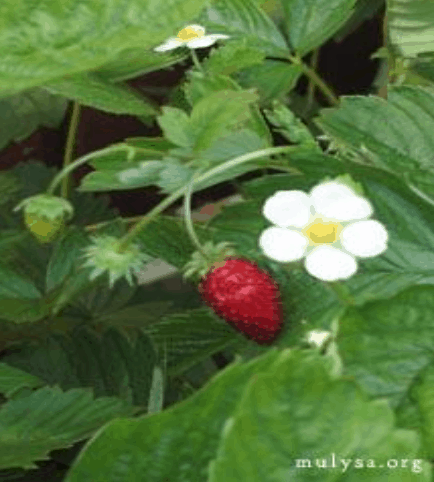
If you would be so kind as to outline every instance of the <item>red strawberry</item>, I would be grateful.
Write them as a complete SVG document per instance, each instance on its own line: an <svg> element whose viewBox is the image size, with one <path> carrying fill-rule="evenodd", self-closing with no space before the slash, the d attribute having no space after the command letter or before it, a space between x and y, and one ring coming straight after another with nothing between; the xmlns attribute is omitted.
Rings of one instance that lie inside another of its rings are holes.
<svg viewBox="0 0 434 482"><path fill-rule="evenodd" d="M221 317L228 323L248 337L260 344L272 343L280 331L283 319L279 288L268 273L262 270L253 262L235 257L227 257L226 259L213 265L203 278L199 286L199 290L205 302Z"/></svg>

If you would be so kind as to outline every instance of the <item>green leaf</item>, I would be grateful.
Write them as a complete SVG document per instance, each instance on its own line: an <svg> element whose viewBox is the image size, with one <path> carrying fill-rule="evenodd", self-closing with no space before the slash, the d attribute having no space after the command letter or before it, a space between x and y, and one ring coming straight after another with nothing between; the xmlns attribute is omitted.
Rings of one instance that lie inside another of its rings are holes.
<svg viewBox="0 0 434 482"><path fill-rule="evenodd" d="M303 480L324 480L325 473L329 474L327 480L342 479L343 467L340 458L350 458L350 463L359 456L365 460L375 458L379 465L394 457L408 459L415 458L419 443L417 434L411 431L395 430L393 426L393 412L384 401L367 402L353 382L331 379L320 356L310 353L271 350L262 356L248 363L235 363L218 375L197 394L168 411L134 420L115 420L86 446L64 482L119 482L148 480L179 482L187 480L218 480L287 481L288 477ZM428 482L431 473L429 464L418 460L418 464L393 472L387 467L376 466L376 480L403 480L414 482L421 479ZM296 465L296 460L326 458L329 463L334 453L337 465L326 470L314 467L308 471L301 471ZM355 481L374 473L369 467L362 469L347 465L345 479ZM131 456L127 461L123 456L126 452Z"/></svg>
<svg viewBox="0 0 434 482"><path fill-rule="evenodd" d="M148 407L148 413L156 413L161 412L163 408L164 396L164 378L162 369L158 366L155 366L154 369L151 389L150 391Z"/></svg>
<svg viewBox="0 0 434 482"><path fill-rule="evenodd" d="M203 67L211 76L213 78L218 75L228 76L253 65L260 64L262 63L265 57L263 52L250 46L246 38L238 41L233 41L229 43L211 51L210 55L203 63Z"/></svg>
<svg viewBox="0 0 434 482"><path fill-rule="evenodd" d="M2 428L0 436L0 468L36 468L35 461L47 460L50 451L71 446L75 442L88 438L92 435L106 423L120 416L131 415L132 410L131 406L116 398L105 398L93 399L90 391L83 389L75 389L64 393L57 387L52 388L44 387L24 397L9 401L0 408L0 424Z"/></svg>
<svg viewBox="0 0 434 482"><path fill-rule="evenodd" d="M41 320L49 315L51 311L51 304L49 300L43 298L35 299L21 298L16 297L12 298L4 298L0 299L0 306L1 318L8 321L16 323L29 323Z"/></svg>
<svg viewBox="0 0 434 482"><path fill-rule="evenodd" d="M134 295L137 289L137 286L132 286L124 279L119 279L110 290L106 288L108 287L103 283L95 286L81 295L74 303L74 307L80 309L83 315L87 317L97 318L104 315L115 313L126 305Z"/></svg>
<svg viewBox="0 0 434 482"><path fill-rule="evenodd" d="M151 338L162 354L167 360L167 368L169 376L176 376L215 353L224 349L238 341L236 332L229 327L223 320L217 319L209 308L199 308L180 315L169 315L163 319L145 328L146 332Z"/></svg>
<svg viewBox="0 0 434 482"><path fill-rule="evenodd" d="M42 380L28 373L4 363L0 363L0 393L4 394L8 399L24 388L39 388L44 384Z"/></svg>
<svg viewBox="0 0 434 482"><path fill-rule="evenodd" d="M20 188L20 184L19 179L12 171L0 172L0 207L6 204L10 201L16 199L16 195Z"/></svg>
<svg viewBox="0 0 434 482"><path fill-rule="evenodd" d="M428 459L432 459L434 452L434 407L433 403L434 387L434 368L431 364L422 374L410 391L410 398L416 401L415 405L420 418L418 421L418 428L420 428L423 442L423 447L422 456Z"/></svg>
<svg viewBox="0 0 434 482"><path fill-rule="evenodd" d="M151 155L155 157L157 154L164 155L168 151L177 146L163 138L159 137L155 138L149 137L136 137L125 139L125 143L135 148L137 152L136 156L144 156ZM134 156L132 160L137 160Z"/></svg>
<svg viewBox="0 0 434 482"><path fill-rule="evenodd" d="M203 389L184 402L167 411L133 420L118 420L107 426L81 453L80 460L75 463L64 482L115 482L140 482L147 479L158 481L169 480L173 482L206 480L208 475L208 464L215 455L224 425L233 412L250 378L267 369L274 363L278 355L275 350L270 350L266 355L249 363L235 363L219 374ZM123 457L128 452L128 461Z"/></svg>
<svg viewBox="0 0 434 482"><path fill-rule="evenodd" d="M176 191L187 184L192 178L194 171L190 168L186 166L181 164L178 160L174 159L170 162L166 161L164 169L161 170L157 184L162 189L164 193L172 193Z"/></svg>
<svg viewBox="0 0 434 482"><path fill-rule="evenodd" d="M82 255L82 248L86 247L91 242L84 231L78 229L70 228L55 245L47 267L46 278L46 288L47 292L51 291L62 283L67 276L71 274L79 256Z"/></svg>
<svg viewBox="0 0 434 482"><path fill-rule="evenodd" d="M291 63L276 60L268 59L261 64L244 69L238 73L237 78L243 88L254 88L258 90L261 102L267 103L274 99L278 99L288 94L295 86L302 72L299 66Z"/></svg>
<svg viewBox="0 0 434 482"><path fill-rule="evenodd" d="M23 370L43 380L50 385L58 384L63 390L82 387L92 388L96 397L107 396L116 396L134 405L146 407L148 403L154 368L157 360L153 345L148 336L138 331L135 341L131 341L120 330L113 328L105 329L101 336L90 328L82 326L73 330L68 337L58 334L52 335L36 344L20 344L19 351L5 357L5 362L13 367Z"/></svg>
<svg viewBox="0 0 434 482"><path fill-rule="evenodd" d="M431 88L416 86L401 86L390 88L387 102L378 97L348 97L343 99L339 109L325 109L317 122L339 145L343 144L347 148L368 156L369 162L379 167L396 172L404 176L410 175L412 179L412 185L419 189L427 195L433 190L430 185L426 188L425 182L434 182L432 159L434 144L431 134L434 124L434 92ZM425 174L420 183L413 174ZM382 129L378 129L377 125L383 125Z"/></svg>
<svg viewBox="0 0 434 482"><path fill-rule="evenodd" d="M35 300L40 298L41 294L31 281L13 271L5 266L0 266L0 299L9 298L25 299L30 300Z"/></svg>
<svg viewBox="0 0 434 482"><path fill-rule="evenodd" d="M415 57L421 53L434 51L434 4L428 0L387 0L388 24L388 30L392 44L398 47L405 57Z"/></svg>
<svg viewBox="0 0 434 482"><path fill-rule="evenodd" d="M415 481L419 479L420 473L415 474L409 466L394 472L386 465L391 458L415 458L420 441L416 432L397 430L393 427L393 413L385 401L368 402L355 384L346 380L333 380L325 367L324 360L316 354L290 351L281 352L280 361L250 380L230 420L225 425L216 458L210 463L209 482L248 480L254 482L265 482L295 480L305 481L320 480L334 481L343 479L350 481L371 480L373 475L377 481L400 480ZM427 462L423 464L424 479L429 480L430 468ZM374 459L375 472L368 464L368 459ZM362 467L356 465L356 459L362 460ZM346 468L341 459L346 459Z"/></svg>
<svg viewBox="0 0 434 482"><path fill-rule="evenodd" d="M126 163L122 162L117 168L112 168L94 171L86 175L82 180L79 189L80 192L95 192L134 189L147 186L156 185L160 177L160 173L168 166L163 162L154 160L152 161L132 162Z"/></svg>
<svg viewBox="0 0 434 482"><path fill-rule="evenodd" d="M94 72L101 78L111 82L118 82L127 80L141 76L145 74L167 68L186 59L188 56L184 53L180 49L166 53L150 51L146 49L137 48L125 51L120 54L114 59L105 64Z"/></svg>
<svg viewBox="0 0 434 482"><path fill-rule="evenodd" d="M193 108L190 119L191 132L195 135L195 141L194 148L196 152L202 151L212 146L216 140L228 133L228 128L247 120L250 116L249 105L256 100L256 95L247 91L222 90L211 94L198 102Z"/></svg>
<svg viewBox="0 0 434 482"><path fill-rule="evenodd" d="M180 269L190 260L191 255L196 249L187 233L183 219L179 219L179 217L161 216L154 219L139 233L138 237L144 252L157 259L161 258L170 264ZM198 226L195 228L197 236L201 242L209 239L205 229Z"/></svg>
<svg viewBox="0 0 434 482"><path fill-rule="evenodd" d="M83 105L92 107L109 113L134 115L139 116L148 116L156 113L156 111L145 98L127 86L113 83L105 80L95 74L85 73L70 76L45 84L44 87L50 92L75 101Z"/></svg>
<svg viewBox="0 0 434 482"><path fill-rule="evenodd" d="M327 40L336 33L339 28L344 25L351 16L353 7L355 6L356 0L286 0L283 4L286 28L291 46L300 57L304 56L309 52L322 45Z"/></svg>
<svg viewBox="0 0 434 482"><path fill-rule="evenodd" d="M65 115L67 104L65 100L58 96L53 95L41 89L34 88L18 95L14 95L0 100L0 149L4 148L11 142L20 142L29 136L41 126L52 128L58 128Z"/></svg>
<svg viewBox="0 0 434 482"><path fill-rule="evenodd" d="M431 347L434 342L432 334L432 312L434 308L434 287L415 287L401 293L390 300L371 302L359 308L349 309L340 322L338 337L338 348L343 361L345 374L354 376L371 397L389 397L395 407L406 395L415 378L431 361Z"/></svg>
<svg viewBox="0 0 434 482"><path fill-rule="evenodd" d="M201 153L201 157L206 161L210 161L214 164L220 163L245 154L266 148L268 145L263 138L259 137L257 133L249 129L245 128L229 134L221 138L208 149ZM230 172L241 172L247 168L245 164L240 171L227 170L217 177L212 180L214 184L221 182L220 179L229 179L234 176ZM254 160L247 169L252 170L257 168Z"/></svg>
<svg viewBox="0 0 434 482"><path fill-rule="evenodd" d="M338 31L335 35L333 39L336 42L340 42L346 37L357 30L363 23L375 16L378 12L384 5L384 0L357 0L351 16L348 20Z"/></svg>
<svg viewBox="0 0 434 482"><path fill-rule="evenodd" d="M45 0L29 5L26 0L6 0L2 4L0 30L2 34L0 44L0 95L7 96L28 88L49 83L63 77L97 69L119 58L123 52L129 52L133 49L152 48L172 35L199 14L205 4L205 0L168 0L162 3L158 0L151 0L144 3L140 0L133 0L126 3L121 0L112 0L108 2L88 0L84 6L81 0L65 0L60 7L58 3L51 0Z"/></svg>
<svg viewBox="0 0 434 482"><path fill-rule="evenodd" d="M411 71L419 76L432 82L434 81L434 66L433 62L434 58L432 52L431 54L427 54L417 58L413 59L410 64Z"/></svg>
<svg viewBox="0 0 434 482"><path fill-rule="evenodd" d="M241 86L230 77L222 75L203 76L203 74L192 70L189 75L189 81L185 83L183 89L187 99L192 106L196 104L202 99L214 93L227 90L242 91ZM271 135L267 126L261 114L257 105L251 104L248 108L250 112L245 121L240 123L236 126L237 130L245 128L252 130L262 138L267 146L271 146L272 142ZM221 139L217 138L215 145L220 143Z"/></svg>
<svg viewBox="0 0 434 482"><path fill-rule="evenodd" d="M163 114L157 117L158 123L163 131L165 138L177 145L183 147L191 147L194 141L192 137L190 126L190 120L187 114L182 110L177 108L166 106L162 107Z"/></svg>
<svg viewBox="0 0 434 482"><path fill-rule="evenodd" d="M125 307L111 311L106 310L96 316L95 322L105 326L124 327L130 327L143 328L152 323L158 322L165 315L169 312L173 311L173 301L147 301L139 304L129 305Z"/></svg>
<svg viewBox="0 0 434 482"><path fill-rule="evenodd" d="M285 40L274 23L254 1L250 0L216 0L203 13L198 19L198 23L206 27L210 32L226 34L230 36L231 40L245 39L249 46L260 51L269 56L280 57L285 57L288 53L288 48Z"/></svg>
<svg viewBox="0 0 434 482"><path fill-rule="evenodd" d="M295 115L292 111L281 102L277 101L274 101L271 110L266 110L265 112L268 120L278 128L274 129L292 143L308 145L313 147L319 150L316 140L305 124L299 119Z"/></svg>

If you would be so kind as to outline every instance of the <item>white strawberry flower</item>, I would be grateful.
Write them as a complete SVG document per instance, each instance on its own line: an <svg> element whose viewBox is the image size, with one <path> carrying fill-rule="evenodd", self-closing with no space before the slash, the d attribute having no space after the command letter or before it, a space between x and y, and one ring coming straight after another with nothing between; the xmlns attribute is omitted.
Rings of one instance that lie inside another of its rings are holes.
<svg viewBox="0 0 434 482"><path fill-rule="evenodd" d="M305 259L304 264L307 271L313 276L324 281L334 281L347 279L354 275L358 268L357 257L364 258L376 256L387 250L388 234L384 225L377 220L369 219L373 213L373 208L370 202L345 184L335 181L328 181L315 186L308 194L300 190L279 191L267 199L263 207L263 215L275 225L266 229L260 234L259 245L266 256L276 261L284 263Z"/></svg>
<svg viewBox="0 0 434 482"><path fill-rule="evenodd" d="M155 48L154 51L161 52L175 49L182 46L185 46L191 49L204 48L213 45L217 40L230 38L229 36L222 34L205 35L205 28L199 25L189 25L179 31L176 37L171 37L162 44Z"/></svg>

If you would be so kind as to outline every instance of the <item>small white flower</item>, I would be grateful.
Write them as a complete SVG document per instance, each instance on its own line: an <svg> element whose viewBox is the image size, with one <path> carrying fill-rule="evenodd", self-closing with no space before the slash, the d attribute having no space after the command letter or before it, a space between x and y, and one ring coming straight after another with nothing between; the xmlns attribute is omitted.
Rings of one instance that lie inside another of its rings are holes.
<svg viewBox="0 0 434 482"><path fill-rule="evenodd" d="M306 336L306 339L309 344L315 346L319 348L321 348L328 339L330 338L331 334L329 331L317 330L313 330L309 332L308 332Z"/></svg>
<svg viewBox="0 0 434 482"><path fill-rule="evenodd" d="M368 219L373 213L373 207L367 199L358 195L348 186L335 180L316 185L309 194L302 191L279 191L267 199L263 207L263 215L275 225L264 230L260 235L259 244L265 255L274 260L282 263L296 261L305 257L305 268L312 276L325 281L335 281L349 278L356 273L358 267L356 257L371 257L379 255L387 249L388 235L386 228L379 221Z"/></svg>
<svg viewBox="0 0 434 482"><path fill-rule="evenodd" d="M204 48L213 45L217 40L230 38L229 36L222 34L205 35L205 28L199 25L189 25L178 32L177 36L169 38L168 40L154 49L154 51L161 52L175 49L182 46L185 46L191 49Z"/></svg>

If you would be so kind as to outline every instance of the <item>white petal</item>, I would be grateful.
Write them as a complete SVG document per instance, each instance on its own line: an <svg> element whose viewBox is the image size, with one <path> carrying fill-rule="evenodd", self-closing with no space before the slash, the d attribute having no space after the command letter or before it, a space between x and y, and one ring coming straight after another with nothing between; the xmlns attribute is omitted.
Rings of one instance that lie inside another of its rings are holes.
<svg viewBox="0 0 434 482"><path fill-rule="evenodd" d="M263 207L263 215L272 223L280 227L293 227L302 228L308 224L310 217L310 210L311 204L309 196L302 191L292 190L294 191L277 191L274 195L267 199Z"/></svg>
<svg viewBox="0 0 434 482"><path fill-rule="evenodd" d="M340 240L344 248L351 253L357 256L366 257L376 256L382 253L387 249L388 233L383 224L375 220L364 220L355 222L345 227L342 231L340 236Z"/></svg>
<svg viewBox="0 0 434 482"><path fill-rule="evenodd" d="M358 195L349 187L337 182L333 181L320 184L313 188L310 194L311 200L316 212L325 217L334 219L338 221L347 221L366 218L370 216L373 212L373 208L368 200Z"/></svg>
<svg viewBox="0 0 434 482"><path fill-rule="evenodd" d="M207 47L213 45L216 41L220 39L229 38L228 36L221 34L215 34L213 35L207 35L197 38L191 40L187 42L186 43L186 47L194 49Z"/></svg>
<svg viewBox="0 0 434 482"><path fill-rule="evenodd" d="M309 242L307 238L302 234L296 231L278 227L270 227L263 231L259 239L259 245L266 256L279 262L289 262L299 260L304 256L306 248Z"/></svg>
<svg viewBox="0 0 434 482"><path fill-rule="evenodd" d="M334 247L322 245L315 249L307 255L305 262L305 269L313 276L324 281L333 281L350 278L357 270L357 262L352 256Z"/></svg>
<svg viewBox="0 0 434 482"><path fill-rule="evenodd" d="M179 47L185 43L179 39L175 37L171 38L170 38L165 42L159 46L153 49L157 52L162 52L170 50L172 50Z"/></svg>

